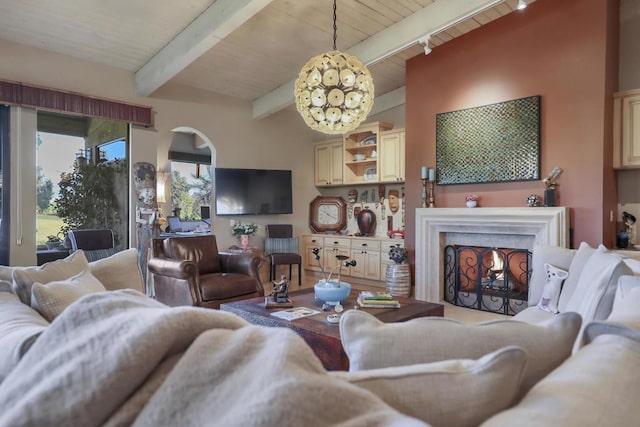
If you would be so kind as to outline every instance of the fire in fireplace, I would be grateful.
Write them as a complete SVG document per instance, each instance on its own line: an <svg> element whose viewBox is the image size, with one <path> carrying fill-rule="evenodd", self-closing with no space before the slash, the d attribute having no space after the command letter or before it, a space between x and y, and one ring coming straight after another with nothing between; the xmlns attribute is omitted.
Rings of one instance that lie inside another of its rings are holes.
<svg viewBox="0 0 640 427"><path fill-rule="evenodd" d="M446 245L444 249L444 297L445 301L459 306L508 315L513 315L527 307L528 291L528 285L531 274L531 252L526 249L496 248L459 245Z"/></svg>

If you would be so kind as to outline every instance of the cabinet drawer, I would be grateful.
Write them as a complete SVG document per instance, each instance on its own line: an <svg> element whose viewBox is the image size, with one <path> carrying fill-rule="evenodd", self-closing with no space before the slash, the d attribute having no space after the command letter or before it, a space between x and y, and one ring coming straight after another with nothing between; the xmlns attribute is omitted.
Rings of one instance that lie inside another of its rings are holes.
<svg viewBox="0 0 640 427"><path fill-rule="evenodd" d="M323 237L317 236L304 235L302 241L303 246L313 246L322 247L324 242Z"/></svg>
<svg viewBox="0 0 640 427"><path fill-rule="evenodd" d="M349 249L350 247L351 241L349 238L333 237L324 237L324 247L327 248L333 248L331 247L340 248L344 248Z"/></svg>
<svg viewBox="0 0 640 427"><path fill-rule="evenodd" d="M380 249L380 243L382 243L378 240L360 239L353 239L351 243L351 249L363 249L376 250L376 251Z"/></svg>

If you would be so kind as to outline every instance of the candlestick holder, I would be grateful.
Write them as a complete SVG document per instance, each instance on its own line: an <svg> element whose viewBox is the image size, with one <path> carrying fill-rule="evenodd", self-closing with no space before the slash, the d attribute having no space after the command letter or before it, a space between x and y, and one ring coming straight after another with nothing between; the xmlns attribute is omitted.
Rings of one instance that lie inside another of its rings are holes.
<svg viewBox="0 0 640 427"><path fill-rule="evenodd" d="M427 189L428 179L426 178L422 178L422 207L424 208L428 207L427 196Z"/></svg>
<svg viewBox="0 0 640 427"><path fill-rule="evenodd" d="M430 208L434 208L435 206L435 196L434 192L435 186L434 188L435 181L431 180L433 181L428 181L428 191L427 189L428 197L428 207Z"/></svg>

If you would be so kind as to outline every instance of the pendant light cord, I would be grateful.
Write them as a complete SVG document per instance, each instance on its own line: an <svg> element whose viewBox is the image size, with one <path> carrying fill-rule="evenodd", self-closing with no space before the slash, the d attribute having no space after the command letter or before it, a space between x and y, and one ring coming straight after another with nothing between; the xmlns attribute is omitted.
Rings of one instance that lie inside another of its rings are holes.
<svg viewBox="0 0 640 427"><path fill-rule="evenodd" d="M336 49L337 35L337 23L336 25L337 17L337 10L336 1L338 0L334 0L333 5L333 51L338 50Z"/></svg>

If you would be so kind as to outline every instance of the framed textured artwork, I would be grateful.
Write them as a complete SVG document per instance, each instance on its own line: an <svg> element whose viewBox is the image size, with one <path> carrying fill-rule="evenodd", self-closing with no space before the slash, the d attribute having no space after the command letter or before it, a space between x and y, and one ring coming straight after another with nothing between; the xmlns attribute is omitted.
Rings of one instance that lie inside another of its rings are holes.
<svg viewBox="0 0 640 427"><path fill-rule="evenodd" d="M440 185L535 180L540 180L540 95L472 108L436 114L436 183Z"/></svg>

